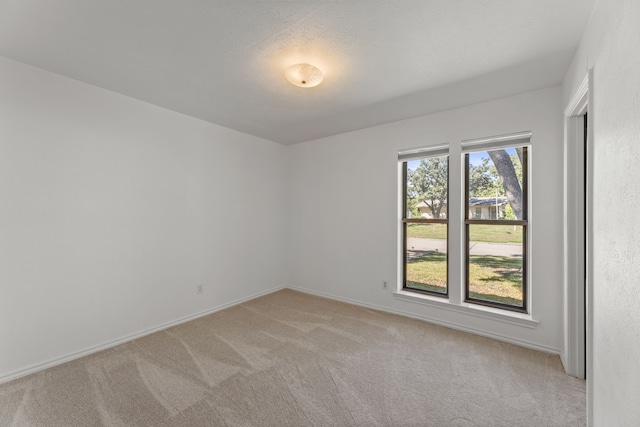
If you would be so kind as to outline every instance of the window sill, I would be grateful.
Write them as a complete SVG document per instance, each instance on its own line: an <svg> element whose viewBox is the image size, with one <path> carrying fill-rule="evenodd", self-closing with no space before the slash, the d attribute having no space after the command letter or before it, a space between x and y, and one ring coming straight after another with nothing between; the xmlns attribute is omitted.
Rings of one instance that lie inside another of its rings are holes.
<svg viewBox="0 0 640 427"><path fill-rule="evenodd" d="M535 329L539 323L528 314L507 311L479 305L464 303L459 304L454 304L445 299L406 291L396 291L393 294L396 299L425 305L454 312L515 325L531 329Z"/></svg>

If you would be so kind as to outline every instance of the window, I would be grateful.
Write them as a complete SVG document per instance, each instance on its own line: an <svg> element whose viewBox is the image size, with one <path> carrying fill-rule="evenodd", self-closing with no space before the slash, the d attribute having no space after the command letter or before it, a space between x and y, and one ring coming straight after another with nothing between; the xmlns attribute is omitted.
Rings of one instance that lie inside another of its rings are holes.
<svg viewBox="0 0 640 427"><path fill-rule="evenodd" d="M465 297L466 302L498 307L516 311L526 312L527 244L528 209L527 186L527 169L528 147L523 145L511 145L475 151L473 147L465 151L465 208L466 264Z"/></svg>
<svg viewBox="0 0 640 427"><path fill-rule="evenodd" d="M528 302L532 290L528 289L529 243L529 162L531 150L531 131L514 134L459 142L456 146L444 145L398 152L399 207L399 250L398 280L402 287L394 296L437 306L451 302L454 310L476 310L488 314L523 319L530 310ZM479 306L487 306L518 313L499 312L485 309ZM450 162L450 153L455 153L458 161ZM451 258L454 268L449 271L448 265ZM455 240L449 240L450 231Z"/></svg>
<svg viewBox="0 0 640 427"><path fill-rule="evenodd" d="M403 289L421 292L433 295L446 297L448 293L447 279L448 275L448 178L449 168L448 155L441 155L441 150L434 150L427 154L423 152L409 157L402 163L403 197L402 217L403 239Z"/></svg>

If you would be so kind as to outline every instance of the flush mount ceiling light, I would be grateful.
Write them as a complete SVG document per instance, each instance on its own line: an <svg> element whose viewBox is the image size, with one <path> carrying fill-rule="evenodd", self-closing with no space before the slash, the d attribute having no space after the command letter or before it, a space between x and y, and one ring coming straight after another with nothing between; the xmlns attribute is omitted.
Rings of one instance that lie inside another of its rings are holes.
<svg viewBox="0 0 640 427"><path fill-rule="evenodd" d="M291 65L285 72L285 76L290 83L299 87L309 88L319 85L323 79L323 73L316 67L306 63Z"/></svg>

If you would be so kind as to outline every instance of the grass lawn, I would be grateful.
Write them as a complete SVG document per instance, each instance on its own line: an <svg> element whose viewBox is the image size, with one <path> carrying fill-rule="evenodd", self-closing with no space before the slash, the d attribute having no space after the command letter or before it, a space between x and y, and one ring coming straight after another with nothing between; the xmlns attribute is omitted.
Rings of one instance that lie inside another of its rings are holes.
<svg viewBox="0 0 640 427"><path fill-rule="evenodd" d="M408 261L407 266L407 286L416 289L421 289L441 293L446 293L447 274L446 261L446 254L437 252L433 252Z"/></svg>
<svg viewBox="0 0 640 427"><path fill-rule="evenodd" d="M518 258L495 256L471 256L469 273L470 279L470 297L486 301L497 302L521 307L523 303L522 296L522 259ZM427 290L442 293L446 293L446 254L433 252L410 260L407 264L407 287Z"/></svg>
<svg viewBox="0 0 640 427"><path fill-rule="evenodd" d="M475 224L470 227L470 240L478 242L511 243L522 243L522 226L500 225L493 225ZM446 239L447 226L440 224L407 224L407 237L438 239Z"/></svg>

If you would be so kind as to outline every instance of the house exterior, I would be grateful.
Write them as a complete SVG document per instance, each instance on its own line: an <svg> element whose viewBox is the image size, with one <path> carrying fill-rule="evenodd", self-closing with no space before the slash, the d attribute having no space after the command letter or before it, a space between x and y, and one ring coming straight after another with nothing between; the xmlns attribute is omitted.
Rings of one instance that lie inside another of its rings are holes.
<svg viewBox="0 0 640 427"><path fill-rule="evenodd" d="M473 197L469 199L469 219L501 219L505 217L505 209L508 204L508 199L504 196L500 196L496 197ZM428 204L424 202L421 202L416 206L422 218L433 219L434 217ZM447 218L447 204L445 200L442 206L440 213L440 218ZM439 203L439 201L434 201L435 205Z"/></svg>
<svg viewBox="0 0 640 427"><path fill-rule="evenodd" d="M431 209L428 204L424 202L421 202L416 206L422 218L433 219L434 217L432 213ZM442 205L440 212L440 218L442 219L447 218L447 204L445 200ZM440 204L440 201L434 201L435 204Z"/></svg>
<svg viewBox="0 0 640 427"><path fill-rule="evenodd" d="M505 209L508 203L507 197L502 196L496 197L473 197L469 199L469 211L468 215L470 219L501 219L505 217Z"/></svg>

